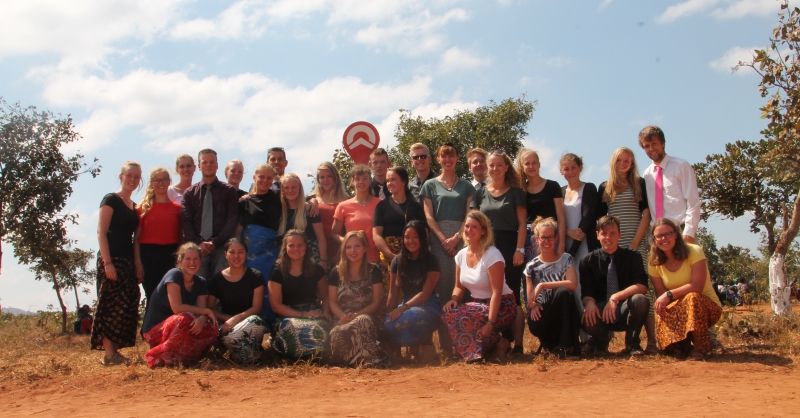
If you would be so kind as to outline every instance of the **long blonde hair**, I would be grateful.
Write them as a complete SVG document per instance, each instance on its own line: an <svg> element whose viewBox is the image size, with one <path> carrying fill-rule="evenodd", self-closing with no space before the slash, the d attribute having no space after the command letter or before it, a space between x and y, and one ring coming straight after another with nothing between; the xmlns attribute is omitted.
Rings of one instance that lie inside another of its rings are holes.
<svg viewBox="0 0 800 418"><path fill-rule="evenodd" d="M532 155L536 156L537 160L541 161L537 152L531 149L525 148L521 148L518 152L514 161L514 167L517 176L520 180L520 187L526 189L528 185L529 181L528 177L525 172L524 167L524 160L528 155Z"/></svg>
<svg viewBox="0 0 800 418"><path fill-rule="evenodd" d="M298 175L294 173L288 173L281 177L281 188L283 189L288 182L293 180L297 181L299 188L298 196L295 200L296 207L294 218L293 229L305 230L307 225L305 201L305 197L302 183ZM288 218L289 203L286 199L285 193L281 193L281 212L280 223L278 231L278 236L283 235L286 231L286 225Z"/></svg>
<svg viewBox="0 0 800 418"><path fill-rule="evenodd" d="M614 202L618 194L624 191L626 187L631 187L634 197L634 202L640 202L642 198L638 171L635 160L635 156L632 150L626 147L618 147L612 154L609 165L610 169L609 178L604 191L602 198L604 202L609 203ZM619 176L616 169L617 160L622 153L627 153L631 158L631 166L627 174L623 177Z"/></svg>
<svg viewBox="0 0 800 418"><path fill-rule="evenodd" d="M350 198L347 193L339 173L334 164L328 161L325 161L318 166L317 169L316 179L314 187L310 194L324 200L324 192L321 188L319 180L319 171L326 171L330 172L334 179L334 188L332 191L332 198L337 203Z"/></svg>
<svg viewBox="0 0 800 418"><path fill-rule="evenodd" d="M346 251L345 250L347 242L352 239L360 240L365 250L364 256L359 273L360 278L363 279L367 277L368 268L369 262L367 254L369 247L369 243L363 230L355 230L347 233L342 240L339 263L338 262L337 269L339 274L340 282L342 282L346 279L350 279L349 275L350 262L346 255Z"/></svg>
<svg viewBox="0 0 800 418"><path fill-rule="evenodd" d="M160 167L156 167L150 171L149 175L149 179L145 194L142 200L140 205L141 211L140 217L144 217L148 211L152 208L155 198L155 194L153 186L153 178L160 175L164 174L171 182L171 178L169 172L166 168Z"/></svg>

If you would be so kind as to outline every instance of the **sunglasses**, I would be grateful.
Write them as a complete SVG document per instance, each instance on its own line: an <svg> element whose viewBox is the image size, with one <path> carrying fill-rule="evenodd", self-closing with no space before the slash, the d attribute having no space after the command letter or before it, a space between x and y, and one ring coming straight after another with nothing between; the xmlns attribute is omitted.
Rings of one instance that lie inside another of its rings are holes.
<svg viewBox="0 0 800 418"><path fill-rule="evenodd" d="M414 160L426 160L428 157L428 155L424 154L422 155L417 155L411 156L411 159Z"/></svg>

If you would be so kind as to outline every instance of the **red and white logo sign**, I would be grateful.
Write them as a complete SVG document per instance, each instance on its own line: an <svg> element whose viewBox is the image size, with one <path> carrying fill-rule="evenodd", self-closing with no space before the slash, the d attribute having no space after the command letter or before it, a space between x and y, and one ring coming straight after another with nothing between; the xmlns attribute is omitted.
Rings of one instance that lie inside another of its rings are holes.
<svg viewBox="0 0 800 418"><path fill-rule="evenodd" d="M370 153L378 147L380 140L378 130L371 123L363 121L359 121L351 124L345 129L343 137L343 145L345 150L356 163L363 164L368 164Z"/></svg>

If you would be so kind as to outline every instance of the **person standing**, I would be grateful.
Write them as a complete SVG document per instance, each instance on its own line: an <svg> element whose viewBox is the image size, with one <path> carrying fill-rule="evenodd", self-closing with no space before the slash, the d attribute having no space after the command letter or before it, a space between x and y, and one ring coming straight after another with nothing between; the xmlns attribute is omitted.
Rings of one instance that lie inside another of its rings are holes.
<svg viewBox="0 0 800 418"><path fill-rule="evenodd" d="M281 187L280 181L288 164L285 151L282 147L273 147L268 150L268 158L267 163L275 169L275 174L271 188L272 191L278 193Z"/></svg>
<svg viewBox="0 0 800 418"><path fill-rule="evenodd" d="M248 193L240 189L240 185L243 178L244 170L243 164L241 160L234 159L228 162L224 169L224 173L227 183L236 189L240 197Z"/></svg>
<svg viewBox="0 0 800 418"><path fill-rule="evenodd" d="M665 151L665 134L658 126L647 126L639 132L639 144L652 161L642 174L646 184L648 201L652 214L651 225L655 225L655 221L662 218L668 218L681 228L684 241L692 244L696 243L696 236L701 215L701 206L695 172L687 161L667 155Z"/></svg>
<svg viewBox="0 0 800 418"><path fill-rule="evenodd" d="M349 199L342 180L335 166L330 162L322 162L317 168L316 175L316 181L309 200L316 201L326 238L329 264L328 270L334 265L339 255L339 242L332 231L333 219L336 208L340 202Z"/></svg>
<svg viewBox="0 0 800 418"><path fill-rule="evenodd" d="M388 154L384 148L377 148L370 153L368 166L371 168L372 178L370 184L370 194L373 196L383 200L390 195L386 185L386 181L387 171L390 165L390 162Z"/></svg>
<svg viewBox="0 0 800 418"><path fill-rule="evenodd" d="M409 182L408 184L411 194L416 201L420 201L419 193L422 186L426 181L439 175L431 168L432 158L429 148L424 144L420 143L416 143L410 146L409 158L416 174Z"/></svg>
<svg viewBox="0 0 800 418"><path fill-rule="evenodd" d="M183 154L176 158L176 172L179 176L179 179L177 183L169 186L168 191L168 196L170 200L182 206L183 196L184 192L192 185L193 176L196 170L196 166L193 157L187 154Z"/></svg>
<svg viewBox="0 0 800 418"><path fill-rule="evenodd" d="M470 173L472 174L472 178L471 183L477 191L485 186L488 179L487 174L488 170L486 161L488 154L484 149L477 147L468 151L466 156Z"/></svg>
<svg viewBox="0 0 800 418"><path fill-rule="evenodd" d="M91 349L104 349L105 355L101 362L104 365L127 364L130 360L118 353L120 348L135 346L140 292L134 270L134 233L138 227L139 219L136 210L136 204L131 198L133 192L141 183L141 166L135 162L129 161L124 163L119 174L120 188L117 192L106 194L101 201L98 225L98 234L99 254L97 258L98 302L91 333Z"/></svg>
<svg viewBox="0 0 800 418"><path fill-rule="evenodd" d="M226 267L224 252L222 248L227 241L234 236L238 220L238 190L218 180L217 175L218 166L217 153L211 149L202 149L198 155L202 177L201 181L193 185L185 192L182 214L182 226L185 241L197 243L201 250L202 264L198 273L202 278L207 278Z"/></svg>

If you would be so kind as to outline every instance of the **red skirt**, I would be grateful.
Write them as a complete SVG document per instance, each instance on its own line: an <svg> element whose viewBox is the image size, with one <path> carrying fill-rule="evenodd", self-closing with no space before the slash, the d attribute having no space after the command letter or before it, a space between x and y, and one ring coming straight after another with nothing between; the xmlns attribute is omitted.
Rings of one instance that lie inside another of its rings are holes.
<svg viewBox="0 0 800 418"><path fill-rule="evenodd" d="M209 322L197 336L190 333L191 325L196 316L190 313L184 313L172 315L142 335L151 348L145 355L146 362L149 367L170 366L190 364L199 360L216 339L218 335L217 329Z"/></svg>

